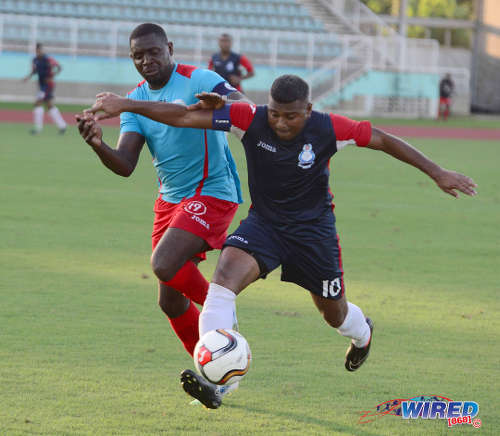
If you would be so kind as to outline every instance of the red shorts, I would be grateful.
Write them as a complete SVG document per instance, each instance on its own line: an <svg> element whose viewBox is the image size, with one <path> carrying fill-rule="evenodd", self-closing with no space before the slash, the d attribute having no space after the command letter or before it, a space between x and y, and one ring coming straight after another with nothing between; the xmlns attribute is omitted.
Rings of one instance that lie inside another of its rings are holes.
<svg viewBox="0 0 500 436"><path fill-rule="evenodd" d="M227 230L238 208L238 204L228 201L209 196L197 195L183 200L178 204L166 202L159 197L155 203L154 209L155 215L152 234L152 248L154 249L167 229L171 227L181 229L191 233L205 240L212 249L221 249L226 238L227 234ZM196 255L203 260L207 258L204 252Z"/></svg>
<svg viewBox="0 0 500 436"><path fill-rule="evenodd" d="M441 97L440 97L439 101L439 105L450 105L451 101L452 100L448 97L449 98Z"/></svg>

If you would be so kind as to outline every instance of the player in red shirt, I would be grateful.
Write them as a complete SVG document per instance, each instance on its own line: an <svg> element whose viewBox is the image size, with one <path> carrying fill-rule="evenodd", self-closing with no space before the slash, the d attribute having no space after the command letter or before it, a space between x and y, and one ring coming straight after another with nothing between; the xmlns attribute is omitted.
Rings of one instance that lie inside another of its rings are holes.
<svg viewBox="0 0 500 436"><path fill-rule="evenodd" d="M208 69L213 70L220 75L239 91L242 92L241 83L242 81L254 76L254 70L253 66L249 60L245 55L236 53L231 51L232 39L230 35L225 33L220 36L219 41L220 52L213 54L209 62ZM242 67L247 71L244 75L241 68Z"/></svg>
<svg viewBox="0 0 500 436"><path fill-rule="evenodd" d="M232 131L240 137L246 153L249 187L252 203L248 216L226 241L211 282L200 319L200 335L215 329L229 329L233 327L236 296L250 284L281 265L283 281L293 282L310 292L313 301L327 323L342 335L352 339L345 357L345 368L349 371L356 371L367 358L372 340L373 324L356 305L346 300L344 284L341 252L335 227L335 218L329 184L329 161L332 156L349 144L382 151L417 168L433 179L441 190L455 197L459 191L467 195L475 195L476 184L467 176L440 167L405 141L373 127L369 121L356 121L337 115L312 111L307 83L297 76L286 75L278 78L272 85L268 106L260 106L244 103L225 105L222 97L212 94L200 95L202 102L190 108L163 103L130 101L107 93L101 95L91 111L104 111L103 117L115 116L124 111L134 112L152 119L178 127L190 127ZM186 369L181 375L181 381L186 392L210 408L218 408L222 401L214 386L192 371Z"/></svg>

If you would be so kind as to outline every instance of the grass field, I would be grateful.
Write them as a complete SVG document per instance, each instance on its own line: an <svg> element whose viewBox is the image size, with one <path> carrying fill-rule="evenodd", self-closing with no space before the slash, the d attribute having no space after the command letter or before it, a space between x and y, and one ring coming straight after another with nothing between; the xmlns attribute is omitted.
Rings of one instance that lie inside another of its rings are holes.
<svg viewBox="0 0 500 436"><path fill-rule="evenodd" d="M37 138L26 134L30 126L1 124L0 161L2 243L0 249L0 435L263 435L286 434L309 435L391 435L498 434L500 426L498 393L500 388L499 253L500 189L498 176L499 146L496 142L419 140L412 141L437 162L472 176L479 185L479 196L456 200L440 192L424 175L372 150L346 150L334 158L332 168L338 226L342 247L348 297L373 318L376 327L371 355L366 365L356 373L347 373L342 365L347 341L322 321L305 290L280 282L277 272L250 287L238 299L239 325L253 351L252 368L239 390L217 412L189 405L189 399L179 386L178 373L192 365L156 304L156 284L149 267L152 208L156 186L150 157L145 150L134 176L125 180L105 170L72 127L63 138L50 126ZM479 402L482 429L464 426L448 429L445 421L405 420L388 415L368 424L358 424L360 413L388 400L429 394ZM214 269L217 253L212 253L201 268L208 278ZM243 156L237 144L233 149L245 184ZM113 145L118 131L109 128L105 133L107 141ZM246 215L248 201L240 209L234 223Z"/></svg>

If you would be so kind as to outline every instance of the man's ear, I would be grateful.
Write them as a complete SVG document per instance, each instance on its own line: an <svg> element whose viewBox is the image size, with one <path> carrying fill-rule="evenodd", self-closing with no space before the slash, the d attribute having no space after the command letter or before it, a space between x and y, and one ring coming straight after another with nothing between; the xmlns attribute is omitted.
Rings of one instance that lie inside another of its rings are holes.
<svg viewBox="0 0 500 436"><path fill-rule="evenodd" d="M312 108L313 106L311 102L309 102L307 106L306 111L307 116L310 116L312 111Z"/></svg>

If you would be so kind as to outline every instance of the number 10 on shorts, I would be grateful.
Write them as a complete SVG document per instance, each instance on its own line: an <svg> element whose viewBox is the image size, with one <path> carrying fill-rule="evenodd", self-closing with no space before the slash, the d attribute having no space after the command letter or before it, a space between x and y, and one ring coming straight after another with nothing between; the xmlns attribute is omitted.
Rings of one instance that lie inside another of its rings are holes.
<svg viewBox="0 0 500 436"><path fill-rule="evenodd" d="M323 296L324 298L328 298L328 296L333 297L335 297L340 293L341 289L341 283L340 278L337 278L333 280L323 280Z"/></svg>

